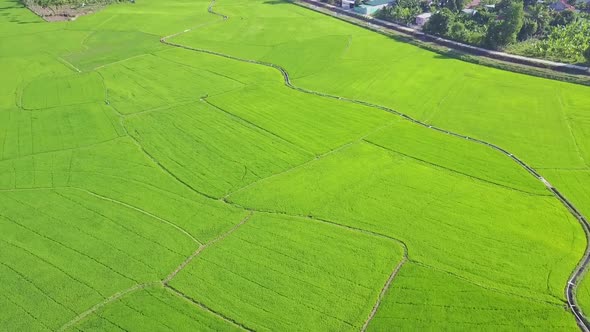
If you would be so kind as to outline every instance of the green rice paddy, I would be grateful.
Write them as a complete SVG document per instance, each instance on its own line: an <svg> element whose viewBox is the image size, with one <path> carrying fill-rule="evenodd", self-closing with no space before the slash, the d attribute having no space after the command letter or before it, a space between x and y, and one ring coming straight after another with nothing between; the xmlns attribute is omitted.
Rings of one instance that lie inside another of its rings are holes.
<svg viewBox="0 0 590 332"><path fill-rule="evenodd" d="M0 0L0 306L0 331L185 331L254 330L258 331L523 330L577 330L576 320L566 304L565 286L586 249L587 241L582 225L544 185L506 155L485 145L420 126L382 109L348 101L354 99L390 108L432 125L498 145L522 159L556 187L586 216L590 215L590 88L498 70L449 58L346 23L284 1L218 0L213 8L229 19L208 12L209 0L142 0L114 5L74 21L46 23L14 0ZM584 312L590 312L590 281L583 279L575 294ZM288 88L279 70L249 60L271 63L286 69L293 85L318 94Z"/></svg>

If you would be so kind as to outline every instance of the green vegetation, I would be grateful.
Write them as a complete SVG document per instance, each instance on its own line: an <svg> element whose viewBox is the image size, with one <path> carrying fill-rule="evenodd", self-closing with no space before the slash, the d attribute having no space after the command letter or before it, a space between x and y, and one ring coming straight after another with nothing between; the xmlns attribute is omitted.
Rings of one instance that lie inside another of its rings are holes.
<svg viewBox="0 0 590 332"><path fill-rule="evenodd" d="M494 331L520 329L535 330L539 329L548 330L567 330L572 328L567 314L559 305L539 302L530 302L520 297L492 289L487 289L455 276L422 264L408 263L400 272L390 290L390 295L382 305L369 330L378 331L393 329L405 330L422 329L444 330L450 325L455 330L469 330L478 329ZM520 323L518 328L511 324L514 320ZM519 308L526 307L530 309L523 313ZM430 318L429 320L423 320L426 313ZM485 302L479 301L485 297Z"/></svg>
<svg viewBox="0 0 590 332"><path fill-rule="evenodd" d="M405 329L576 330L575 318L564 308L564 286L585 249L586 240L580 224L543 185L507 156L484 145L417 125L383 109L344 100L349 98L390 107L432 125L497 144L529 163L589 216L590 152L589 88L479 66L436 54L288 3L245 0L218 0L213 10L231 17L227 21L207 12L209 0L124 3L69 22L46 23L14 1L0 0L0 56L0 140L0 214L1 330L236 330L244 327L257 330L359 330L366 323L369 330ZM455 20L461 1L446 2L439 26L460 37L469 25ZM289 88L276 68L197 51L201 49L285 67L293 84L318 94ZM520 14L497 23L498 38L515 39ZM590 293L585 279L577 294L584 309L589 311ZM167 40L187 48L161 44L161 37L179 33Z"/></svg>
<svg viewBox="0 0 590 332"><path fill-rule="evenodd" d="M172 282L173 286L215 311L222 312L250 328L257 330L358 330L363 324L378 296L381 288L391 272L402 257L402 249L397 242L301 218L277 216L270 214L255 214L243 227L199 257ZM306 262L315 262L311 266Z"/></svg>
<svg viewBox="0 0 590 332"><path fill-rule="evenodd" d="M165 330L188 331L192 330L207 331L239 331L240 329L184 299L178 297L171 291L157 286L153 286L130 294L117 300L113 303L100 309L96 314L78 326L69 330L112 330L116 331L131 330Z"/></svg>
<svg viewBox="0 0 590 332"><path fill-rule="evenodd" d="M425 32L473 45L534 57L574 63L587 61L584 52L588 46L590 35L588 28L590 24L590 17L584 4L573 3L582 11L577 12L572 9L560 11L552 9L553 2L539 3L535 1L491 0L482 2L478 5L462 11L467 4L462 1L443 1L430 7L426 3L415 0L407 0L398 2L380 11L376 16L380 18L407 25L414 25L416 16L423 12L432 12L431 19L422 27Z"/></svg>
<svg viewBox="0 0 590 332"><path fill-rule="evenodd" d="M511 47L514 51L528 56L548 58L554 60L561 61L565 60L568 62L582 62L588 59L586 52L587 46L590 42L590 20L577 20L565 26L561 25L551 27L546 38L539 40L532 40L515 45Z"/></svg>

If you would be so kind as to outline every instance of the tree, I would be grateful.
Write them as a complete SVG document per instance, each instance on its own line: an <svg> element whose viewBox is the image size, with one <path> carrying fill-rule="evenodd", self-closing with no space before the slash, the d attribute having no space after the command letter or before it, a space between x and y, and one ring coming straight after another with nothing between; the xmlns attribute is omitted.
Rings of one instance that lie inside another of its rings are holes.
<svg viewBox="0 0 590 332"><path fill-rule="evenodd" d="M398 0L394 5L386 7L379 12L378 17L386 20L390 20L399 23L408 25L414 22L416 16L421 13L420 0Z"/></svg>
<svg viewBox="0 0 590 332"><path fill-rule="evenodd" d="M524 8L522 0L502 0L499 5L500 5L499 17L501 18L491 23L486 34L486 44L490 47L496 49L507 45L516 42L517 36L523 26L524 14Z"/></svg>
<svg viewBox="0 0 590 332"><path fill-rule="evenodd" d="M472 17L473 21L480 25L485 26L489 25L491 22L495 20L496 16L495 14L484 8L479 10Z"/></svg>
<svg viewBox="0 0 590 332"><path fill-rule="evenodd" d="M465 4L465 0L442 0L441 2L441 6L450 10L454 12L458 12L462 10L464 8Z"/></svg>
<svg viewBox="0 0 590 332"><path fill-rule="evenodd" d="M565 26L570 24L576 19L576 15L574 11L569 10L565 10L561 12L560 12L556 15L551 23L552 26Z"/></svg>
<svg viewBox="0 0 590 332"><path fill-rule="evenodd" d="M536 34L538 29L538 25L536 21L528 17L525 17L523 25L518 35L518 39L519 41L523 41L528 39L532 37Z"/></svg>
<svg viewBox="0 0 590 332"><path fill-rule="evenodd" d="M525 0L523 1L525 8L526 8L530 6L533 6L537 4L538 2L538 0Z"/></svg>
<svg viewBox="0 0 590 332"><path fill-rule="evenodd" d="M546 34L549 24L551 20L551 15L547 7L541 4L537 4L533 6L527 7L526 17L530 19L535 21L537 25L537 29L536 34L540 34L542 35Z"/></svg>
<svg viewBox="0 0 590 332"><path fill-rule="evenodd" d="M586 61L590 63L590 43L584 52L584 56L586 60Z"/></svg>
<svg viewBox="0 0 590 332"><path fill-rule="evenodd" d="M448 34L449 29L454 17L452 12L447 8L443 8L443 9L433 14L428 22L425 24L424 29L425 32L436 35L445 36Z"/></svg>
<svg viewBox="0 0 590 332"><path fill-rule="evenodd" d="M466 29L464 24L460 22L453 22L450 27L449 30L449 37L455 40L463 42L467 41L468 37L468 33Z"/></svg>

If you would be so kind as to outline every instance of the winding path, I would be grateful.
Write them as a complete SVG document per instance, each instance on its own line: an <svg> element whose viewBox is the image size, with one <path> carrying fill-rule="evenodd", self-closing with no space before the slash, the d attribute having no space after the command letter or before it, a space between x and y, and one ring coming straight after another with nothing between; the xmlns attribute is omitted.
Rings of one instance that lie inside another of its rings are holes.
<svg viewBox="0 0 590 332"><path fill-rule="evenodd" d="M590 225L587 220L577 208L550 183L529 165L508 151L495 144L479 139L457 133L433 126L390 108L383 106L363 101L319 92L298 87L292 84L287 70L280 66L272 63L242 58L209 50L196 48L168 41L168 39L190 32L197 27L160 38L160 42L170 46L226 58L242 62L260 65L273 68L279 71L282 75L286 86L300 92L338 100L362 105L378 109L393 114L420 126L446 134L481 144L498 151L511 159L523 168L545 186L568 210L581 224L586 236L587 242L586 248L583 256L569 278L565 290L565 294L567 301L567 306L574 316L578 325L582 331L590 332L590 323L584 316L578 305L575 293L580 281L586 269L590 263L590 247L587 245L590 240ZM229 19L228 16L218 13L213 10L216 0L212 0L208 8L208 12L225 20ZM376 311L379 303L377 303L373 311Z"/></svg>

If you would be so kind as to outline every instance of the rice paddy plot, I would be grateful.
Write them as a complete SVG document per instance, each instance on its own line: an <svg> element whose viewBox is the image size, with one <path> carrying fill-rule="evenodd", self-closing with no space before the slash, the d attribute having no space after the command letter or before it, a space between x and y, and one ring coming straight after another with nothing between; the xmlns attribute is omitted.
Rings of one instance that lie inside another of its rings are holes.
<svg viewBox="0 0 590 332"><path fill-rule="evenodd" d="M103 30L118 31L137 31L148 34L160 36L165 36L182 31L188 27L198 26L212 22L219 22L219 18L208 13L206 9L210 1L196 0L194 1L170 1L166 2L144 1L132 3L128 2L121 2L109 5L96 13L79 17L74 21L66 23L66 30L99 31Z"/></svg>
<svg viewBox="0 0 590 332"><path fill-rule="evenodd" d="M177 70L192 70L201 73L205 72L211 74L215 74L219 78L223 77L229 80L240 83L241 86L254 85L273 84L277 86L282 86L282 76L280 72L275 69L260 65L240 61L198 51L182 48L174 47L160 51L155 54L158 58L158 64L162 65L166 62L174 65ZM229 82L223 81L223 86L229 86ZM220 93L211 93L208 95L213 96ZM211 89L214 84L209 84Z"/></svg>
<svg viewBox="0 0 590 332"><path fill-rule="evenodd" d="M81 321L66 331L138 331L153 330L194 331L240 331L242 330L182 298L165 288L154 286L133 293L119 299Z"/></svg>
<svg viewBox="0 0 590 332"><path fill-rule="evenodd" d="M577 331L577 326L563 306L557 303L546 303L487 288L443 271L409 261L400 271L370 325L368 331L412 330L495 331L526 330Z"/></svg>
<svg viewBox="0 0 590 332"><path fill-rule="evenodd" d="M444 57L282 1L217 0L214 10L230 16L228 21L206 12L210 0L142 1L112 5L95 14L56 24L43 23L12 0L0 0L0 73L0 220L0 272L3 277L0 322L10 330L55 330L83 312L90 313L72 325L72 330L231 329L222 316L256 330L359 330L370 313L387 278L401 260L403 249L392 237L408 244L409 260L398 272L369 329L573 329L576 323L564 309L563 287L586 245L581 228L557 200L508 158L477 144L411 125L386 112L339 100L305 94L285 87L282 75L277 69L159 43L162 36L188 31L169 40L191 47L274 63L287 69L294 84L306 88L384 105L431 123L501 145L535 167L586 212L588 141L588 88L490 69ZM187 295L153 285L178 267L200 245L224 235L254 210L253 218L204 250L172 279L171 286ZM577 294L583 307L588 305L588 281L583 282ZM228 203L215 198L229 194Z"/></svg>
<svg viewBox="0 0 590 332"><path fill-rule="evenodd" d="M79 69L83 71L87 71L116 62L155 51L165 47L159 41L159 36L137 31L102 31L100 30L90 34L83 40L83 49L62 54L62 57Z"/></svg>
<svg viewBox="0 0 590 332"><path fill-rule="evenodd" d="M13 190L0 192L0 257L3 280L0 286L4 299L23 311L17 320L10 317L14 310L3 310L0 319L7 330L19 330L40 325L54 331L77 315L115 293L137 284L162 278L196 248L197 244L185 236L178 236L176 229L142 213L118 204L100 199L82 191L69 189L42 190Z"/></svg>
<svg viewBox="0 0 590 332"><path fill-rule="evenodd" d="M122 138L84 148L36 155L0 162L0 190L48 188L71 188L88 191L106 202L113 202L154 217L164 224L173 225L179 230L203 243L228 230L241 220L245 212L216 200L210 200L188 189L171 175L164 172L148 157L143 154L130 138Z"/></svg>
<svg viewBox="0 0 590 332"><path fill-rule="evenodd" d="M0 112L21 107L22 99L21 100L23 88L32 81L40 77L63 77L72 73L71 69L61 63L54 57L47 54L40 54L33 56L19 56L3 57L0 63L0 69L4 77L10 77L10 79L0 81Z"/></svg>
<svg viewBox="0 0 590 332"><path fill-rule="evenodd" d="M590 183L590 170L586 169L542 169L540 171L550 183L559 189L561 193L573 201L575 206L586 216L590 215L590 193L585 186L580 184ZM584 313L587 315L590 313L590 279L586 273L576 292L576 296Z"/></svg>
<svg viewBox="0 0 590 332"><path fill-rule="evenodd" d="M37 112L23 112L19 110L0 112L0 160L22 157L28 155L54 151L65 150L91 145L113 139L124 135L124 131L112 110L100 104L86 104L82 105L69 106Z"/></svg>
<svg viewBox="0 0 590 332"><path fill-rule="evenodd" d="M256 125L300 147L317 155L327 152L344 144L357 140L373 131L377 130L398 119L392 115L375 109L331 99L306 94L282 87L278 82L274 84L249 86L245 88L208 99L215 106Z"/></svg>
<svg viewBox="0 0 590 332"><path fill-rule="evenodd" d="M258 57L292 70L295 84L305 88L385 105L445 128L483 139L502 146L537 167L577 167L584 164L576 150L575 140L580 145L586 145L586 141L568 118L582 110L587 110L589 88L517 74L468 63L427 51L389 38L294 5L273 5L261 1L246 3L242 2L218 3L215 10L242 18L210 27L202 31L196 30L178 37L178 41L191 46L205 48L243 57L253 52L241 49L240 44L277 48L276 52L268 51ZM348 45L340 56L326 55L331 51L320 46L312 49L319 51L306 53L305 62L299 52L279 52L280 47L286 49L318 40L336 39L345 36L351 36ZM221 47L214 43L236 41L232 46ZM297 26L297 32L288 32L292 26ZM328 57L330 66L321 66ZM574 127L573 139L569 126ZM306 74L297 78L299 72Z"/></svg>
<svg viewBox="0 0 590 332"><path fill-rule="evenodd" d="M36 24L40 30L21 34L18 33L20 25L13 26L7 30L13 33L9 36L4 36L0 45L0 54L4 57L35 57L40 55L47 54L56 57L64 53L70 53L80 48L80 44L88 33L84 31L67 31L63 29L49 28L44 24Z"/></svg>
<svg viewBox="0 0 590 332"><path fill-rule="evenodd" d="M105 83L108 90L108 102L121 113L128 114L162 108L168 108L172 105L189 101L197 101L204 96L219 94L242 87L244 84L232 78L216 72L205 67L198 69L154 55L146 55L101 69L100 72L105 79Z"/></svg>
<svg viewBox="0 0 590 332"><path fill-rule="evenodd" d="M587 317L590 309L590 279L586 274L581 281L579 285L576 290L576 298L580 306L585 317Z"/></svg>
<svg viewBox="0 0 590 332"><path fill-rule="evenodd" d="M287 63L286 68L289 72L292 79L295 79L315 74L326 69L337 59L346 52L352 41L352 36L340 35L330 35L282 44L272 48L261 60L273 63ZM324 55L321 59L317 59L317 52ZM316 52L309 52L310 48Z"/></svg>
<svg viewBox="0 0 590 332"><path fill-rule="evenodd" d="M260 179L285 170L313 158L296 146L283 139L254 126L204 102L198 102L175 107L168 110L145 113L126 118L125 124L132 136L153 156L165 167L196 189L213 197L221 197L231 191Z"/></svg>
<svg viewBox="0 0 590 332"><path fill-rule="evenodd" d="M101 77L96 73L86 73L88 74L70 75L62 78L50 77L45 77L34 80L24 87L22 95L22 107L26 110L37 110L88 103L99 103L104 102L106 95L106 91Z"/></svg>
<svg viewBox="0 0 590 332"><path fill-rule="evenodd" d="M17 35L34 32L51 30L48 26L43 26L40 24L44 21L32 12L26 9L21 2L12 0L14 1L2 1L2 10L3 16L0 22L0 36Z"/></svg>
<svg viewBox="0 0 590 332"><path fill-rule="evenodd" d="M366 143L359 143L308 164L291 172L259 182L229 197L230 201L251 209L317 217L384 234L403 240L408 246L410 258L493 288L543 301L562 303L563 286L584 249L585 240L578 223L557 200L550 196L526 193L499 186L451 171Z"/></svg>
<svg viewBox="0 0 590 332"><path fill-rule="evenodd" d="M250 219L232 234L204 251L171 281L171 285L191 298L224 315L233 318L249 328L262 331L273 330L357 330L362 326L387 279L402 257L403 249L394 241L302 218L256 213Z"/></svg>
<svg viewBox="0 0 590 332"><path fill-rule="evenodd" d="M531 194L548 195L549 193L543 184L531 175L523 168L517 165L513 160L501 153L487 146L410 123L409 121L398 121L389 126L366 137L366 141L397 153L405 155L425 163L484 181L511 189L518 190Z"/></svg>

